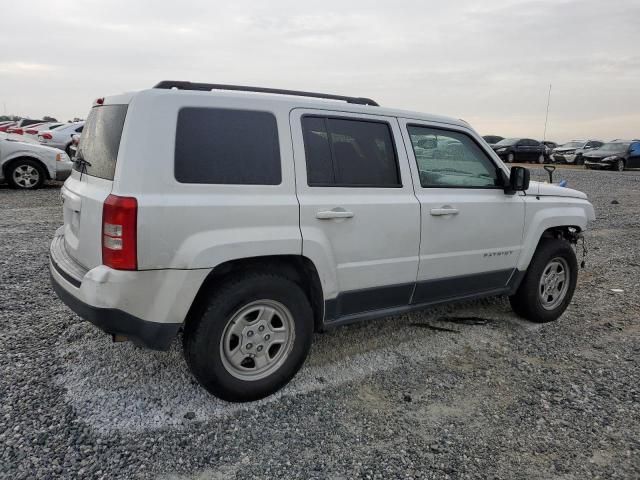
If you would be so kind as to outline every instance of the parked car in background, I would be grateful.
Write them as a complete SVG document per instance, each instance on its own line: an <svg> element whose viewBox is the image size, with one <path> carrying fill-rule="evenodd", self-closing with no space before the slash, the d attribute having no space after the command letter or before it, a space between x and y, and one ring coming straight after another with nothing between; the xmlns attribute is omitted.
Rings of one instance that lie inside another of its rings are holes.
<svg viewBox="0 0 640 480"><path fill-rule="evenodd" d="M43 120L28 119L24 119L19 120L16 124L10 127L5 131L8 133L14 133L20 135L24 134L24 128L30 126L36 126L34 125L45 123Z"/></svg>
<svg viewBox="0 0 640 480"><path fill-rule="evenodd" d="M64 124L52 130L44 130L38 133L38 140L40 144L63 150L71 157L70 149L72 144L72 138L75 134L79 134L83 131L84 121L82 122L77 122Z"/></svg>
<svg viewBox="0 0 640 480"><path fill-rule="evenodd" d="M64 123L56 122L48 122L29 126L24 128L23 134L26 139L34 140L38 140L38 134L42 131L49 130L53 130L65 124Z"/></svg>
<svg viewBox="0 0 640 480"><path fill-rule="evenodd" d="M65 180L69 175L73 165L67 154L59 150L34 143L29 143L15 140L5 133L0 133L0 182L6 181L11 187L22 189L35 189L41 187L46 179Z"/></svg>
<svg viewBox="0 0 640 480"><path fill-rule="evenodd" d="M504 137L496 135L487 135L482 137L491 147L500 141L504 139Z"/></svg>
<svg viewBox="0 0 640 480"><path fill-rule="evenodd" d="M626 141L622 140L618 140L611 142L605 144L601 147L583 154L584 164L587 169L611 169L623 172L625 168L640 168L640 140L636 139Z"/></svg>
<svg viewBox="0 0 640 480"><path fill-rule="evenodd" d="M584 163L583 154L586 152L602 147L604 142L597 140L573 140L553 149L551 157L555 163L563 163L580 165Z"/></svg>
<svg viewBox="0 0 640 480"><path fill-rule="evenodd" d="M0 122L0 132L6 132L7 129L16 125L16 122L12 121L2 121L4 122Z"/></svg>
<svg viewBox="0 0 640 480"><path fill-rule="evenodd" d="M517 162L533 162L541 164L545 162L546 158L544 145L536 140L525 138L506 138L497 143L492 147L501 159L508 163Z"/></svg>

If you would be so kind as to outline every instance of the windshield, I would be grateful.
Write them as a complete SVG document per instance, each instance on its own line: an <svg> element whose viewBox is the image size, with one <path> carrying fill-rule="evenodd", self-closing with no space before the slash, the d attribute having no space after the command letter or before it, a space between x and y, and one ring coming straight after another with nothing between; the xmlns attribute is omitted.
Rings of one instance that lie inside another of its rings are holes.
<svg viewBox="0 0 640 480"><path fill-rule="evenodd" d="M573 141L562 145L561 146L560 148L581 148L584 144L586 142L577 141Z"/></svg>
<svg viewBox="0 0 640 480"><path fill-rule="evenodd" d="M631 143L611 142L613 143L608 143L604 145L597 150L600 152L621 153L627 151Z"/></svg>
<svg viewBox="0 0 640 480"><path fill-rule="evenodd" d="M496 146L508 146L516 144L520 139L518 138L509 138L501 140L497 144L496 142Z"/></svg>
<svg viewBox="0 0 640 480"><path fill-rule="evenodd" d="M114 178L117 157L127 109L127 105L106 105L93 107L84 126L76 158L75 169L86 174L110 180Z"/></svg>

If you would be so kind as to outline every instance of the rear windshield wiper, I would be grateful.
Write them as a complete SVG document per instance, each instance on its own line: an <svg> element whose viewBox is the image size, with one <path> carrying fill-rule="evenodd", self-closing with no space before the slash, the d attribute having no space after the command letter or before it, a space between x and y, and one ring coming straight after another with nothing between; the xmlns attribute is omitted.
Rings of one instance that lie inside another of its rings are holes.
<svg viewBox="0 0 640 480"><path fill-rule="evenodd" d="M80 180L82 180L82 177L85 172L86 174L87 167L91 167L92 165L91 163L86 160L78 153L75 158L74 163L78 166L80 173Z"/></svg>

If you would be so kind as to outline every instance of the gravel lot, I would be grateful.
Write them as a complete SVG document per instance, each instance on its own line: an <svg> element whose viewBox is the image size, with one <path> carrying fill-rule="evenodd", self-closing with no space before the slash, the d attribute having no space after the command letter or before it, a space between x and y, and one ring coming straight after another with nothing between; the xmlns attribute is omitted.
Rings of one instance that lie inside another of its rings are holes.
<svg viewBox="0 0 640 480"><path fill-rule="evenodd" d="M0 478L161 478L165 479L274 478L479 478L530 479L640 478L640 174L564 169L554 176L588 193L598 216L588 236L589 253L572 305L558 322L539 326L516 319L505 299L490 299L338 329L316 337L311 356L298 377L279 395L253 404L229 405L206 394L195 384L187 370L177 340L169 353L149 352L126 343L117 344L66 309L50 288L47 267L48 244L55 229L62 223L58 184L35 192L19 192L0 186ZM537 168L532 176L542 178L543 170Z"/></svg>

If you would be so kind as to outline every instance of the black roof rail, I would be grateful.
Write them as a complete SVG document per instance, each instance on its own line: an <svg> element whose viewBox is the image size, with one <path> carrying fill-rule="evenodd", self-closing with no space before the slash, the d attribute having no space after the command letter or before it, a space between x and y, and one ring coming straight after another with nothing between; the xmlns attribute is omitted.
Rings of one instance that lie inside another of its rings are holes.
<svg viewBox="0 0 640 480"><path fill-rule="evenodd" d="M309 92L269 88L219 84L213 84L184 81L174 81L164 80L155 85L154 88L165 89L195 90L200 91L222 90L252 92L300 96L317 98L343 101L354 104L376 106L380 105L372 99L361 97L353 97Z"/></svg>

